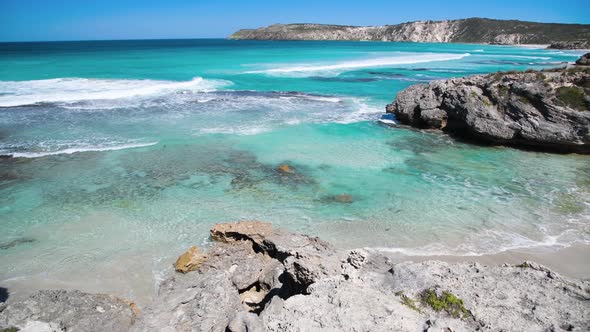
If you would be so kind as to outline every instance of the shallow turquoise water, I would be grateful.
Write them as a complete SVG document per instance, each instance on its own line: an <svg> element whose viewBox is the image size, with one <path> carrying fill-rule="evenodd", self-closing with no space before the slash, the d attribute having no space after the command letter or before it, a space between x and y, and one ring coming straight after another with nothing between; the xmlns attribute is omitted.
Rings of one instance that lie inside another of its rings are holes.
<svg viewBox="0 0 590 332"><path fill-rule="evenodd" d="M483 147L460 143L440 134L379 126L378 120L399 89L436 79L503 70L553 67L576 59L579 53L479 45L345 42L260 42L213 40L182 40L178 41L140 41L0 44L0 154L7 156L0 160L0 283L15 287L71 286L138 297L166 270L171 259L190 245L207 243L207 230L216 222L256 219L325 238L340 247L367 247L418 255L446 254L476 255L523 247L560 246L590 242L590 164L587 156L544 154L497 147ZM295 168L294 175L282 175L275 168L285 162ZM353 203L334 202L333 195L351 194Z"/></svg>

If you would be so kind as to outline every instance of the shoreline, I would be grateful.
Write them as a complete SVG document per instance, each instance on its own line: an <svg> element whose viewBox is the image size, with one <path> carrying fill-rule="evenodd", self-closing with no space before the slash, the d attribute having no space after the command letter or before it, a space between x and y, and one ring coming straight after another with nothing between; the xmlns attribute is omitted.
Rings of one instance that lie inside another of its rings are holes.
<svg viewBox="0 0 590 332"><path fill-rule="evenodd" d="M0 329L10 328L51 331L58 327L64 330L102 331L105 326L114 331L206 330L211 331L294 331L323 329L346 331L373 330L384 327L398 331L428 331L519 330L526 326L530 331L563 330L585 330L590 327L588 304L590 297L590 281L565 277L545 266L529 260L520 260L518 264L484 265L479 262L447 262L443 260L416 262L395 262L391 257L362 249L341 250L320 239L272 227L271 223L244 221L215 225L210 231L213 245L206 253L194 246L178 257L174 265L175 273L162 283L152 303L140 309L133 299L110 295L61 290L44 290L36 292L27 298L0 304ZM491 262L500 257L488 257Z"/></svg>
<svg viewBox="0 0 590 332"><path fill-rule="evenodd" d="M382 249L371 247L356 248L350 249L336 248L341 251L351 251L362 250L386 257L394 264L430 262L444 262L452 264L463 263L476 263L487 266L498 266L506 264L517 265L529 260L547 267L559 274L569 278L590 280L590 266L586 257L590 257L590 244L575 244L567 247L540 247L512 249L492 254L474 255L411 255L399 253L392 253ZM94 280L89 280L85 283L80 280L66 280L44 279L40 276L22 282L21 278L13 278L0 282L0 287L6 287L10 293L10 301L23 299L35 292L44 289L50 289L79 290L85 292L111 294L123 298L130 298L129 293L133 294L131 299L140 307L147 307L157 298L158 290L167 279L175 275L173 265L176 258L181 253L168 253L162 257L165 268L154 272L148 269L137 271L131 276L121 274L120 278L108 274L107 282L98 285ZM212 248L212 244L204 247L207 252ZM125 294L124 290L131 291ZM122 274L122 266L119 269Z"/></svg>

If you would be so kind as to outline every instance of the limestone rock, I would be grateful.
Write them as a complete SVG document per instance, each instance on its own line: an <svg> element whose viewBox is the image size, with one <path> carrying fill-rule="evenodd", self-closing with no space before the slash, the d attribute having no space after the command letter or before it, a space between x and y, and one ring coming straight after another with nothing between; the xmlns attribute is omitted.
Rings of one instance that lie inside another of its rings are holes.
<svg viewBox="0 0 590 332"><path fill-rule="evenodd" d="M386 111L394 114L399 122L419 128L439 129L459 137L483 143L496 144L537 149L546 151L590 153L590 88L590 68L579 66L574 68L554 70L500 73L485 75L477 75L414 85L398 93L394 102L386 107Z"/></svg>
<svg viewBox="0 0 590 332"><path fill-rule="evenodd" d="M208 258L195 273L176 274L163 282L153 303L147 307L134 325L135 315L129 304L112 296L60 291L42 291L28 299L9 304L6 308L0 307L0 328L16 327L39 331L229 331L462 331L590 331L590 282L568 279L532 261L517 265L486 266L475 263L447 263L438 261L393 263L381 252L368 249L339 251L320 239L273 228L270 224L257 221L216 225L210 232L219 239L208 251ZM469 315L455 315L447 308L434 306L423 298L427 294L451 294Z"/></svg>
<svg viewBox="0 0 590 332"><path fill-rule="evenodd" d="M49 331L128 331L134 323L137 317L131 306L124 301L113 296L101 294L90 294L77 291L53 290L43 290L35 293L25 299L8 304L0 313L0 329L12 327L34 331L44 330Z"/></svg>
<svg viewBox="0 0 590 332"><path fill-rule="evenodd" d="M586 66L590 66L590 53L586 53L576 61L576 65Z"/></svg>
<svg viewBox="0 0 590 332"><path fill-rule="evenodd" d="M185 273L196 270L207 258L207 256L201 253L196 246L191 246L185 253L178 257L178 258L174 265L177 272Z"/></svg>
<svg viewBox="0 0 590 332"><path fill-rule="evenodd" d="M272 225L268 223L256 221L242 221L244 222L232 223L224 223L215 225L211 230L211 236L214 240L228 243L243 240L247 240L260 241L268 235L272 234L273 230Z"/></svg>

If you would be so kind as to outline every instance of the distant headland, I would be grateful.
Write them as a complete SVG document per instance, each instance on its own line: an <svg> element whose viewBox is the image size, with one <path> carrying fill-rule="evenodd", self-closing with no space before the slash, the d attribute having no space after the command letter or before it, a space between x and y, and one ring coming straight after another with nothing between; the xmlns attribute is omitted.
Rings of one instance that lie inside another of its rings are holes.
<svg viewBox="0 0 590 332"><path fill-rule="evenodd" d="M342 40L384 41L401 42L437 42L460 43L477 43L507 45L527 45L536 44L551 45L555 48L572 48L581 49L590 47L590 25L584 24L539 23L514 20L499 20L483 18L469 18L465 19L436 21L418 21L403 23L395 25L371 26L357 26L314 24L276 24L256 29L242 29L229 36L230 39L261 40Z"/></svg>

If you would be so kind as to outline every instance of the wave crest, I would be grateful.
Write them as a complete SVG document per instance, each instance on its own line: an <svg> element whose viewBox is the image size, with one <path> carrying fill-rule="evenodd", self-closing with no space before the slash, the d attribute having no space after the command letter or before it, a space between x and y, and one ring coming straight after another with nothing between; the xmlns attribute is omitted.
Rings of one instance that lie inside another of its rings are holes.
<svg viewBox="0 0 590 332"><path fill-rule="evenodd" d="M228 81L207 79L196 77L189 81L173 81L142 79L135 80L129 79L102 79L80 78L61 78L41 80L21 81L0 81L0 107L12 107L30 105L42 103L67 103L91 100L109 100L158 95L164 94L186 92L203 92L212 91L232 83Z"/></svg>
<svg viewBox="0 0 590 332"><path fill-rule="evenodd" d="M158 144L158 142L152 142L148 143L133 143L117 145L107 146L100 145L94 146L88 145L68 148L60 150L40 152L4 152L0 151L0 155L5 156L9 156L13 158L36 158L55 155L66 154L72 154L82 152L91 152L110 151L127 149L144 147L151 146Z"/></svg>
<svg viewBox="0 0 590 332"><path fill-rule="evenodd" d="M332 72L337 73L349 70L364 68L379 67L395 65L399 65L423 63L439 61L443 61L458 60L471 55L470 53L457 54L445 53L421 53L417 54L407 53L402 53L402 55L394 56L381 57L369 59L348 61L333 64L315 65L302 65L273 68L262 70L248 71L245 73L283 74L290 74L299 75L311 72Z"/></svg>

